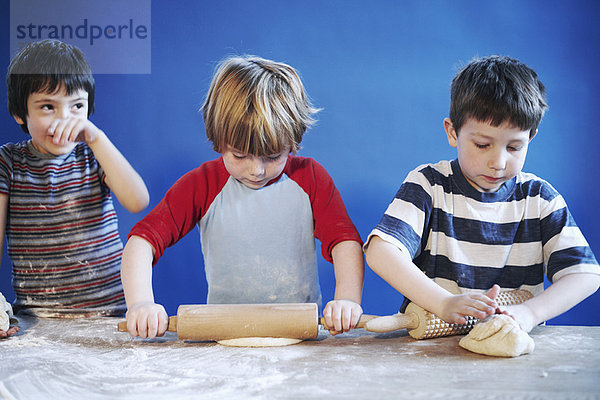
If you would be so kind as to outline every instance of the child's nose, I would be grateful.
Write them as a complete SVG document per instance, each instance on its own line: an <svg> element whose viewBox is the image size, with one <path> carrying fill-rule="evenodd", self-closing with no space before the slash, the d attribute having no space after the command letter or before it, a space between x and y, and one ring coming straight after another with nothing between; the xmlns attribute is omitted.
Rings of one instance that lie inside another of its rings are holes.
<svg viewBox="0 0 600 400"><path fill-rule="evenodd" d="M69 109L66 107L59 107L57 112L58 118L63 119L65 119L69 117Z"/></svg>
<svg viewBox="0 0 600 400"><path fill-rule="evenodd" d="M506 154L502 151L498 151L494 153L493 153L489 160L488 164L490 168L497 170L501 170L505 169L506 163Z"/></svg>
<svg viewBox="0 0 600 400"><path fill-rule="evenodd" d="M251 161L250 173L254 176L259 176L263 175L265 171L264 164L260 158L255 158L255 159Z"/></svg>

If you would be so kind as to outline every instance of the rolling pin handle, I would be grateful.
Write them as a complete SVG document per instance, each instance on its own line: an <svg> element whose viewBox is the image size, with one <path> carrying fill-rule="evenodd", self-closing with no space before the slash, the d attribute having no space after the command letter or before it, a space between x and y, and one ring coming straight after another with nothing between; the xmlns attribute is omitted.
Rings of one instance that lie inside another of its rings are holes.
<svg viewBox="0 0 600 400"><path fill-rule="evenodd" d="M169 321L167 331L176 332L177 332L177 316L171 316L170 318L169 316ZM118 323L118 331L121 332L127 332L127 323L126 321L122 321Z"/></svg>
<svg viewBox="0 0 600 400"><path fill-rule="evenodd" d="M365 328L365 327L369 321L380 317L381 316L374 315L362 314L357 324L353 329L356 329ZM324 329L328 330L330 329L327 325L323 316L319 320L319 324L323 326Z"/></svg>
<svg viewBox="0 0 600 400"><path fill-rule="evenodd" d="M402 329L413 329L419 326L418 316L414 313L409 313L405 314L399 313L398 314L376 318L370 321L366 324L365 329L372 332L381 333L390 332Z"/></svg>

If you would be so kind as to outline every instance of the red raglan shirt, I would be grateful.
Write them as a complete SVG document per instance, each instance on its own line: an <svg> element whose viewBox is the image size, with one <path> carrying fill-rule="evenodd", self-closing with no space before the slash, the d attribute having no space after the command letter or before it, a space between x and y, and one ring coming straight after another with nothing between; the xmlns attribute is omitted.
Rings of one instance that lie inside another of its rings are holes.
<svg viewBox="0 0 600 400"><path fill-rule="evenodd" d="M250 189L229 175L221 158L207 162L186 174L171 187L162 200L144 219L134 226L130 234L142 237L155 248L154 265L162 255L166 248L174 244L197 225L199 229L208 288L208 303L260 303L313 302L321 304L314 239L320 239L323 257L332 263L331 251L336 244L349 240L362 243L359 235L348 215L339 193L325 169L313 159L289 155L282 174L263 188Z"/></svg>

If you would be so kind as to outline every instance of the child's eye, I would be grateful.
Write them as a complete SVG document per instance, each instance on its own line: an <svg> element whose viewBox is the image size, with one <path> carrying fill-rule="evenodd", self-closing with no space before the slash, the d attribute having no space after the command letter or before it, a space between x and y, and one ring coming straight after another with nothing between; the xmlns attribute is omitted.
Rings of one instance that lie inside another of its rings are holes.
<svg viewBox="0 0 600 400"><path fill-rule="evenodd" d="M276 161L280 159L281 158L281 154L277 154L275 155L271 155L266 158L270 161Z"/></svg>
<svg viewBox="0 0 600 400"><path fill-rule="evenodd" d="M85 105L82 103L76 103L73 107L78 110L84 108Z"/></svg>
<svg viewBox="0 0 600 400"><path fill-rule="evenodd" d="M244 154L239 154L233 153L231 154L235 157L234 158L238 159L242 160L240 159L245 159L246 157L246 155Z"/></svg>
<svg viewBox="0 0 600 400"><path fill-rule="evenodd" d="M54 109L54 107L50 104L45 104L41 106L41 109L44 110L49 111Z"/></svg>
<svg viewBox="0 0 600 400"><path fill-rule="evenodd" d="M517 152L521 150L522 150L522 146L508 146L508 150L512 152Z"/></svg>
<svg viewBox="0 0 600 400"><path fill-rule="evenodd" d="M480 149L484 149L490 146L487 144L485 144L475 143L475 146Z"/></svg>

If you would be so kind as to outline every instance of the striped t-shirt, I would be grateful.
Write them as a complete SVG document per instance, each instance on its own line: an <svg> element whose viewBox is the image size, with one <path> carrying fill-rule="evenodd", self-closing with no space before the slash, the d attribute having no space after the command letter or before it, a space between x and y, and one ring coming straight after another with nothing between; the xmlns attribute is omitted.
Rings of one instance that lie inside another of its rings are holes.
<svg viewBox="0 0 600 400"><path fill-rule="evenodd" d="M522 172L493 193L481 193L471 186L460 171L458 160L420 166L409 173L381 220L369 237L376 235L411 255L413 261L429 277L452 293L489 290L496 283L503 289L526 289L536 294L544 289L544 274L553 282L570 273L600 273L600 267L589 246L571 215L562 196L548 183L532 174Z"/></svg>
<svg viewBox="0 0 600 400"><path fill-rule="evenodd" d="M11 143L3 145L0 149L0 193L9 197L6 232L8 254L12 263L12 283L16 294L15 311L24 309L39 315L70 313L81 313L89 315L120 315L126 310L120 278L120 264L123 246L118 232L117 219L108 187L104 183L104 174L87 144L79 143L70 154L58 156L41 153L35 149L30 140L15 144Z"/></svg>

